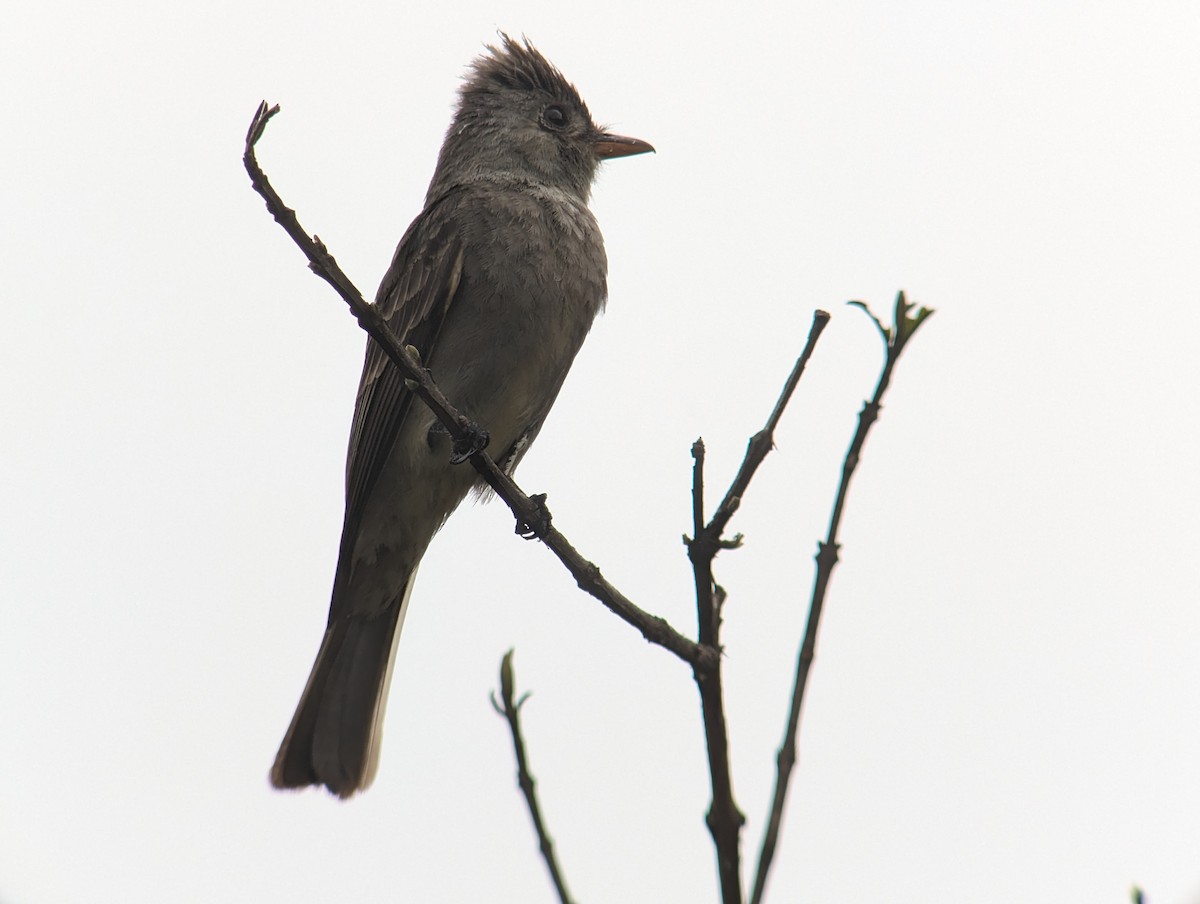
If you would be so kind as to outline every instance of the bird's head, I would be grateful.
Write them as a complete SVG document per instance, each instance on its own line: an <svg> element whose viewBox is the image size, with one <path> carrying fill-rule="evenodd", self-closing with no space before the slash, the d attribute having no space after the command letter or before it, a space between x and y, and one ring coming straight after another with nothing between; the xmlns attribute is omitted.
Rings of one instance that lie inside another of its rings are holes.
<svg viewBox="0 0 1200 904"><path fill-rule="evenodd" d="M503 33L501 47L488 46L488 53L475 60L460 92L460 101L441 153L434 185L497 174L508 174L571 192L586 202L599 163L605 159L654 151L645 141L613 134L596 125L575 87L526 40L519 42Z"/></svg>

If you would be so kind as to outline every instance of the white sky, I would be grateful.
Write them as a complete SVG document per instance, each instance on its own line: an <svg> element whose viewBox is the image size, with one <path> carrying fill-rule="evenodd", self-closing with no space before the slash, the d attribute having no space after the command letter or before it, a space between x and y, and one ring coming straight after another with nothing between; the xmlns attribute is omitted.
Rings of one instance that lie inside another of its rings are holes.
<svg viewBox="0 0 1200 904"><path fill-rule="evenodd" d="M260 98L283 104L259 151L274 184L370 296L424 193L463 68L499 27L527 35L578 84L598 119L655 144L659 154L608 164L594 196L609 248L611 297L519 482L548 494L557 525L633 599L693 632L690 574L679 538L689 527L690 442L705 436L715 498L771 406L818 306L835 317L733 528L748 535L746 548L717 560L726 607L728 706L748 877L761 835L816 549L858 408L877 378L880 347L869 321L841 302L860 297L886 313L898 288L938 311L908 351L853 488L802 731L799 763L769 901L1123 902L1136 881L1154 904L1200 903L1200 483L1194 359L1200 327L1200 5L1181 2L834 2L767 5L515 2L507 4L211 3L24 4L9 9L0 42L0 349L6 378L0 382L0 902L552 901L516 783L507 733L486 702L502 652L514 645L531 759L571 889L581 901L716 901L715 862L702 817L709 801L697 696L688 671L578 592L546 550L517 539L502 505L467 506L436 540L421 570L395 676L377 785L353 802L271 792L265 774L304 683L324 622L339 535L344 454L364 336L252 194L240 163L243 133Z"/></svg>

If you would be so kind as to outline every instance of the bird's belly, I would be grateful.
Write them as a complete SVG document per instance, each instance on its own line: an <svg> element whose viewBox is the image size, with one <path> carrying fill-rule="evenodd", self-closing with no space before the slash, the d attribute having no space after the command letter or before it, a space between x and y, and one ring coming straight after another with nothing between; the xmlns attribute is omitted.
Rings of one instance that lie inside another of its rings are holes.
<svg viewBox="0 0 1200 904"><path fill-rule="evenodd" d="M439 344L438 356L431 362L431 373L451 402L491 434L490 452L498 456L507 450L523 433L546 416L598 310L601 288L587 301L569 300L551 290L495 297L475 311L456 311L458 323L447 322L445 329L458 340Z"/></svg>

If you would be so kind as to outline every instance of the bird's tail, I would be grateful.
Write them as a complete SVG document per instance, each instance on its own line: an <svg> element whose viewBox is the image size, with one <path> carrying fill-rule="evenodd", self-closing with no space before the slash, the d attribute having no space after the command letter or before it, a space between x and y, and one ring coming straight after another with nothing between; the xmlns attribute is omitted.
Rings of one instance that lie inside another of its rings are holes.
<svg viewBox="0 0 1200 904"><path fill-rule="evenodd" d="M329 624L308 681L270 773L271 784L283 790L321 784L344 799L371 785L377 768L382 725L398 639L415 576L410 574L403 593L376 615L349 613Z"/></svg>

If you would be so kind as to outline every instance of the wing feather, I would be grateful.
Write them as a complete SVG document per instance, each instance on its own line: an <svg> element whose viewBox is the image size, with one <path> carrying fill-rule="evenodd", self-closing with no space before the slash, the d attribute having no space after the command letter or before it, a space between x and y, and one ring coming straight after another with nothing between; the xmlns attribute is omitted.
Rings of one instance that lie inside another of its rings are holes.
<svg viewBox="0 0 1200 904"><path fill-rule="evenodd" d="M374 304L402 342L415 346L428 367L445 314L457 292L463 267L464 252L460 234L451 216L445 216L447 195L425 209L407 230L380 285ZM368 339L349 442L346 478L346 511L329 621L331 625L342 613L341 591L347 582L363 509L394 442L414 402L420 404L406 387L402 374L373 339Z"/></svg>

